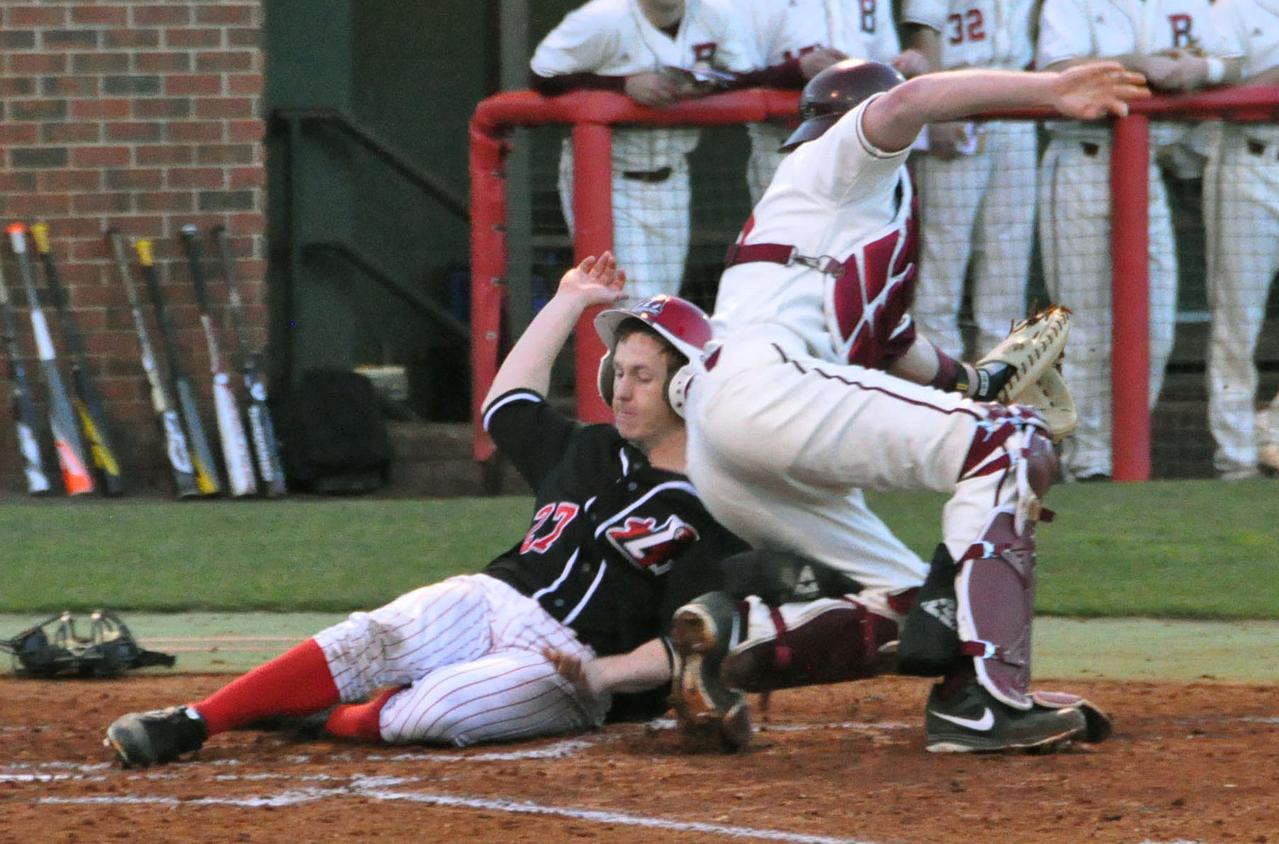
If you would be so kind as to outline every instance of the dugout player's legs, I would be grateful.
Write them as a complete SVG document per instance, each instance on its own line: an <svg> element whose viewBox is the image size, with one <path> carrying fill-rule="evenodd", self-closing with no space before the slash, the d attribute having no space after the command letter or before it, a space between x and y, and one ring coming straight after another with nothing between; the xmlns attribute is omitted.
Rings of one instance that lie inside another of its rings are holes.
<svg viewBox="0 0 1279 844"><path fill-rule="evenodd" d="M785 126L769 123L747 123L747 133L750 140L751 148L746 171L746 178L752 206L757 204L770 183L786 154L777 151L788 137L792 130Z"/></svg>
<svg viewBox="0 0 1279 844"><path fill-rule="evenodd" d="M1245 477L1257 473L1258 443L1266 441L1268 432L1254 430L1254 405L1258 385L1254 357L1272 277L1279 265L1279 161L1266 145L1254 141L1251 151L1242 136L1233 130L1224 137L1219 160L1210 161L1205 176L1205 218L1208 231L1209 299L1212 321L1208 368L1210 427L1217 445L1213 467L1225 478Z"/></svg>
<svg viewBox="0 0 1279 844"><path fill-rule="evenodd" d="M978 212L992 176L993 158L986 152L945 160L929 155L921 156L915 165L916 182L919 192L921 215L920 269L912 314L920 331L943 351L954 358L964 358L964 346L958 322L964 283L972 253Z"/></svg>
<svg viewBox="0 0 1279 844"><path fill-rule="evenodd" d="M986 125L986 155L992 159L992 175L983 196L975 234L972 276L974 318L978 329L975 352L978 357L993 348L1005 337L1011 324L1026 315L1026 290L1035 229L1037 154L1036 130L1034 123L994 121Z"/></svg>
<svg viewBox="0 0 1279 844"><path fill-rule="evenodd" d="M1062 371L1075 397L1080 426L1065 448L1066 470L1072 478L1108 477L1111 473L1111 356L1113 323L1108 142L1059 136L1050 142L1041 165L1039 186L1040 234L1046 285L1052 299L1073 309L1072 334ZM1150 189L1148 269L1150 289L1150 404L1156 401L1172 344L1175 314L1176 270L1169 211L1161 177L1152 163L1148 173Z"/></svg>
<svg viewBox="0 0 1279 844"><path fill-rule="evenodd" d="M674 158L672 165L650 173L616 174L613 180L614 254L627 273L626 293L635 301L660 294L679 295L687 256L690 232L690 186L687 159L681 155Z"/></svg>
<svg viewBox="0 0 1279 844"><path fill-rule="evenodd" d="M673 153L666 164L654 170L636 171L615 170L612 180L613 252L627 273L626 293L633 301L660 294L679 295L689 246L691 193L687 160L683 154ZM560 156L558 186L562 212L570 233L575 232L575 219L572 206L574 185L572 148L566 139Z"/></svg>

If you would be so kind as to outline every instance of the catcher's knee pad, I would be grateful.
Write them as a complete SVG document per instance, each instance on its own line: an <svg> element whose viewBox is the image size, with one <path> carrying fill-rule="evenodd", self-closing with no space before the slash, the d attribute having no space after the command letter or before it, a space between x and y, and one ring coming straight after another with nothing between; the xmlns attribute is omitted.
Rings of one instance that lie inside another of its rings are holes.
<svg viewBox="0 0 1279 844"><path fill-rule="evenodd" d="M961 653L973 659L978 682L999 700L1018 709L1029 709L1033 704L1028 694L1031 666L1031 627L1035 578L1035 542L1031 531L1018 532L1015 528L1016 515L1008 510L995 512L981 535L959 562L955 583L957 627Z"/></svg>
<svg viewBox="0 0 1279 844"><path fill-rule="evenodd" d="M957 611L955 584L958 568L944 544L939 544L931 562L928 575L903 623L898 649L896 671L902 674L917 676L938 676L948 673L962 657L956 619Z"/></svg>
<svg viewBox="0 0 1279 844"><path fill-rule="evenodd" d="M1052 512L1042 507L1042 499L1058 475L1058 461L1042 417L1031 407L1018 405L1008 406L983 404L984 418L978 423L960 473L958 490L979 499L989 497L995 509L1011 505L1014 513L1014 526L1018 534L1026 532L1039 520L1051 520Z"/></svg>
<svg viewBox="0 0 1279 844"><path fill-rule="evenodd" d="M886 646L897 638L897 622L871 611L852 597L828 598L770 606L755 595L746 600L745 631L742 640L731 647L723 662L722 675L725 685L750 692L759 692L872 677L891 666L892 654Z"/></svg>

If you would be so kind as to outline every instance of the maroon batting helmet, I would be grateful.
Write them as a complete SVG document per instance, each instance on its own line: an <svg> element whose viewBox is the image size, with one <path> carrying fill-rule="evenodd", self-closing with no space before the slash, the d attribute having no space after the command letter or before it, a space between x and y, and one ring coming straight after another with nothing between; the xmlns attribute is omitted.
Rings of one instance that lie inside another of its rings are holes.
<svg viewBox="0 0 1279 844"><path fill-rule="evenodd" d="M712 337L712 329L708 316L701 308L681 297L660 294L627 305L602 311L596 317L594 323L596 330L606 347L606 351L600 362L597 385L602 398L611 405L613 394L613 355L616 349L618 329L624 321L633 319L644 323L654 330L690 362L700 357L703 349ZM675 372L669 372L668 376L667 397L675 411L682 416L683 395L672 394L670 388Z"/></svg>
<svg viewBox="0 0 1279 844"><path fill-rule="evenodd" d="M781 152L789 152L803 143L820 137L841 117L873 94L887 90L906 80L901 74L889 65L869 60L847 59L828 67L809 80L802 92L799 107L801 123L780 148Z"/></svg>

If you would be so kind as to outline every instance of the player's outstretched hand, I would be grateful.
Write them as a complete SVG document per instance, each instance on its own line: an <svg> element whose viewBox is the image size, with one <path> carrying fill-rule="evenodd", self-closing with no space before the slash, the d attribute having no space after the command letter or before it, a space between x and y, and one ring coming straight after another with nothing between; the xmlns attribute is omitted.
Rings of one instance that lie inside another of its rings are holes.
<svg viewBox="0 0 1279 844"><path fill-rule="evenodd" d="M611 252L606 251L598 257L588 256L577 266L566 271L560 282L558 293L580 297L586 307L614 304L624 297L625 271L620 268Z"/></svg>
<svg viewBox="0 0 1279 844"><path fill-rule="evenodd" d="M1109 115L1120 117L1128 115L1128 103L1135 100L1149 98L1151 93L1142 74L1128 69L1118 62L1104 61L1073 66L1059 73L1054 81L1055 98L1054 107L1063 115L1085 120L1099 119Z"/></svg>

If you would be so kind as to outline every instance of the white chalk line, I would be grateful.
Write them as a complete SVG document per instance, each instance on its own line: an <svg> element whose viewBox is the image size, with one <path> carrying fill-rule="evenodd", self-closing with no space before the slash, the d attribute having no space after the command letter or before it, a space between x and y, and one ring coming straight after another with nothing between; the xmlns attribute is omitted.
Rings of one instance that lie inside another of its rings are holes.
<svg viewBox="0 0 1279 844"><path fill-rule="evenodd" d="M620 812L541 804L527 801L498 798L484 798L415 791L391 791L381 787L379 780L396 778L368 778L367 783L353 782L349 788L310 788L287 791L272 795L240 797L208 797L185 799L173 797L136 795L77 797L42 797L35 802L46 805L156 805L170 807L193 806L228 806L240 808L278 808L336 798L357 798L388 802L408 802L452 808L475 809L513 814L555 817L618 826L631 826L672 831L715 834L735 838L750 838L799 844L873 844L866 840L806 834L773 829L679 820Z"/></svg>

